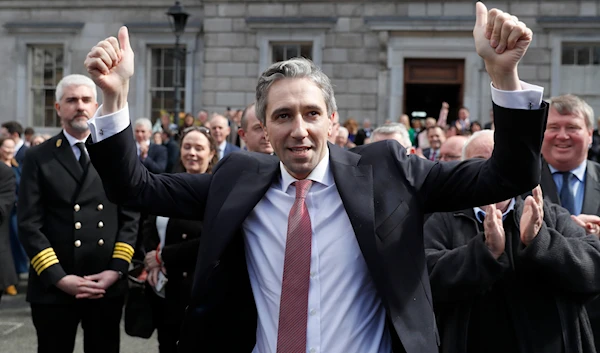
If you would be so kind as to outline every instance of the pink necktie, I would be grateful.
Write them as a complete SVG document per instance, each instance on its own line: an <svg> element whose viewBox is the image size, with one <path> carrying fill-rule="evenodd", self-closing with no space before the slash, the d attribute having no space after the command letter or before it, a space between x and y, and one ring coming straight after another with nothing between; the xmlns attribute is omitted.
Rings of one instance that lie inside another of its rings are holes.
<svg viewBox="0 0 600 353"><path fill-rule="evenodd" d="M288 217L288 227L285 254L280 305L277 347L277 353L306 353L306 339L308 308L308 296L310 277L311 245L312 232L311 223L305 199L312 182L311 180L301 180L295 182L296 192L296 198Z"/></svg>

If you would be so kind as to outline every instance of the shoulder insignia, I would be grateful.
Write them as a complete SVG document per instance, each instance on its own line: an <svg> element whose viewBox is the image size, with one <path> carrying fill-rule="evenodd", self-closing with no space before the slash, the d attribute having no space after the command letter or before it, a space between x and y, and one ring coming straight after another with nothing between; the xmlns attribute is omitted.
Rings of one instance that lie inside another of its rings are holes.
<svg viewBox="0 0 600 353"><path fill-rule="evenodd" d="M62 144L62 139L58 139L56 142L56 146L57 148L61 146Z"/></svg>

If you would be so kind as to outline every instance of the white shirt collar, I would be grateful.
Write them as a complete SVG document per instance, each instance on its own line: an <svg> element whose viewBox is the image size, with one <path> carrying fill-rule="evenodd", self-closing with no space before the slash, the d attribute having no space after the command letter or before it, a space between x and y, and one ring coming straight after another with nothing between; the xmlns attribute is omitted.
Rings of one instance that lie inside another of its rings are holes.
<svg viewBox="0 0 600 353"><path fill-rule="evenodd" d="M14 147L15 153L19 151L24 144L24 140L21 138L20 138L18 143L15 144L15 149Z"/></svg>
<svg viewBox="0 0 600 353"><path fill-rule="evenodd" d="M326 152L323 158L311 172L307 178L305 178L324 185L329 186L334 184L334 179L329 167L329 150L330 149L326 148ZM280 161L281 179L281 186L283 192L287 192L290 185L294 182L298 180L289 174L289 173L285 168L283 162Z"/></svg>
<svg viewBox="0 0 600 353"><path fill-rule="evenodd" d="M587 160L586 158L579 166L574 169L573 168L570 172L576 176L580 182L583 182L585 176L587 164ZM558 172L558 170L550 165L549 163L548 166L551 172L551 174L554 174Z"/></svg>
<svg viewBox="0 0 600 353"><path fill-rule="evenodd" d="M63 128L63 133L68 141L71 147L75 145L77 143L81 142L85 144L86 141L88 136L82 140L79 140L74 137L68 133Z"/></svg>
<svg viewBox="0 0 600 353"><path fill-rule="evenodd" d="M144 140L144 144L147 146L151 145L150 144L150 140L146 140L145 142ZM136 145L139 149L140 145L141 147L140 142L139 144L136 140Z"/></svg>
<svg viewBox="0 0 600 353"><path fill-rule="evenodd" d="M512 198L510 202L506 210L506 211L503 212L502 217L503 221L505 219L507 214L514 209L515 203L515 198ZM486 212L482 209L479 207L474 207L473 210L474 210L476 219L481 223L483 223L483 219L480 219L479 214L481 211L485 217Z"/></svg>
<svg viewBox="0 0 600 353"><path fill-rule="evenodd" d="M223 142L218 145L219 150L220 152L224 152L225 149L227 144L227 140L224 140Z"/></svg>

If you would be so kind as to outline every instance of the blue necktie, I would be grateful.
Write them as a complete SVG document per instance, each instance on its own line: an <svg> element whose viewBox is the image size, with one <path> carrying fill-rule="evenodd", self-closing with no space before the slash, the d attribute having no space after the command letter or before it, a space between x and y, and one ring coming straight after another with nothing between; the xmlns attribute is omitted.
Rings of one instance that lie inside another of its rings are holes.
<svg viewBox="0 0 600 353"><path fill-rule="evenodd" d="M573 194L571 189L570 182L571 176L574 175L570 172L561 172L563 180L562 187L559 194L561 203L561 206L568 210L572 215L575 215L575 202Z"/></svg>

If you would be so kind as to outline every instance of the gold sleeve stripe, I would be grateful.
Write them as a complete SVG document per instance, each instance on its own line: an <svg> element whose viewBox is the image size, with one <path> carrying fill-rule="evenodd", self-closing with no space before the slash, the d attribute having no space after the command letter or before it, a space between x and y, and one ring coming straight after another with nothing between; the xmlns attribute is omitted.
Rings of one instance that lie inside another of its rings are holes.
<svg viewBox="0 0 600 353"><path fill-rule="evenodd" d="M47 262L48 259L52 257L56 257L56 254L53 252L47 254L42 257L38 258L35 263L31 263L34 268L35 269L39 268L43 263Z"/></svg>
<svg viewBox="0 0 600 353"><path fill-rule="evenodd" d="M38 275L41 275L42 272L51 266L55 264L58 264L59 262L56 256L52 256L42 263L39 268L35 269Z"/></svg>
<svg viewBox="0 0 600 353"><path fill-rule="evenodd" d="M115 246L114 250L119 250L133 255L134 253L135 252L131 249L123 246L118 245L116 246Z"/></svg>
<svg viewBox="0 0 600 353"><path fill-rule="evenodd" d="M52 252L53 254L54 252L52 246L41 251L31 259L31 264L33 265L36 260L48 253Z"/></svg>
<svg viewBox="0 0 600 353"><path fill-rule="evenodd" d="M131 257L126 256L118 254L114 253L116 254L113 254L113 258L116 258L121 259L127 262L128 263L132 262L131 261Z"/></svg>
<svg viewBox="0 0 600 353"><path fill-rule="evenodd" d="M122 242L116 242L115 247L116 250L117 248L130 252L133 256L134 252L134 248L130 245L126 243Z"/></svg>

